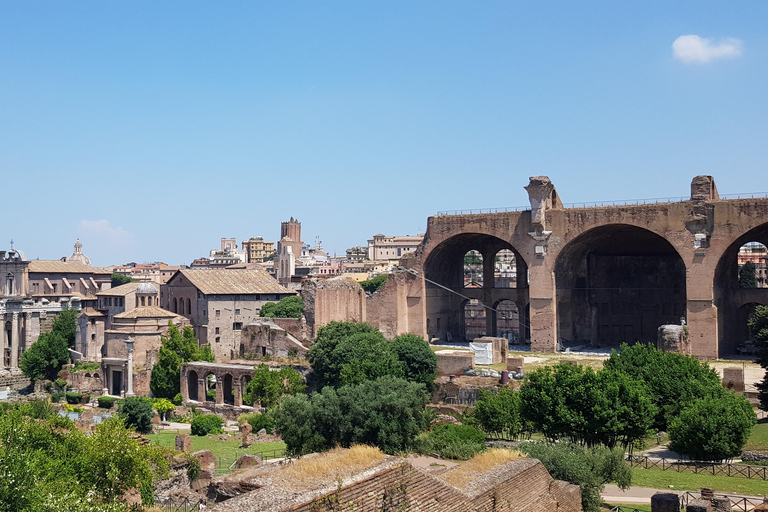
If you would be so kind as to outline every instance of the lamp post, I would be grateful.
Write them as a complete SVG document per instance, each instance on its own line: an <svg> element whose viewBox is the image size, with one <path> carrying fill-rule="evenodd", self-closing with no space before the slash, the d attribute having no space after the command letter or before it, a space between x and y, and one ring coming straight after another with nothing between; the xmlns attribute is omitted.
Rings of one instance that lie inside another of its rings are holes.
<svg viewBox="0 0 768 512"><path fill-rule="evenodd" d="M134 396L133 385L133 364L134 340L129 339L125 341L128 354L127 375L127 389L126 396Z"/></svg>

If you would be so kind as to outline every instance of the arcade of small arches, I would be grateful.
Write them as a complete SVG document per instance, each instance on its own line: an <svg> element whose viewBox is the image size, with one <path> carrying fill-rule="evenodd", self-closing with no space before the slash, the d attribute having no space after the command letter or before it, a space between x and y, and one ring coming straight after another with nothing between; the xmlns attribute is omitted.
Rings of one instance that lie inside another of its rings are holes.
<svg viewBox="0 0 768 512"><path fill-rule="evenodd" d="M190 315L192 311L190 298L182 298L178 299L174 296L172 303L172 312L184 315Z"/></svg>
<svg viewBox="0 0 768 512"><path fill-rule="evenodd" d="M750 337L747 322L757 305L768 305L768 199L720 200L711 177L697 177L692 184L692 200L660 205L635 205L628 207L567 208L550 206L536 220L543 228L536 228L530 211L431 217L427 236L416 257L406 262L412 270L421 271L425 336L446 341L469 341L484 334L531 343L534 350L551 351L563 346L617 347L620 343L656 342L659 325L684 323L690 326L693 356L711 358L738 354ZM702 184L711 191L700 195Z"/></svg>
<svg viewBox="0 0 768 512"><path fill-rule="evenodd" d="M184 403L212 403L216 405L222 405L226 404L238 407L243 405L243 397L247 384L254 376L254 366L210 363L206 362L192 362L181 366L181 392Z"/></svg>

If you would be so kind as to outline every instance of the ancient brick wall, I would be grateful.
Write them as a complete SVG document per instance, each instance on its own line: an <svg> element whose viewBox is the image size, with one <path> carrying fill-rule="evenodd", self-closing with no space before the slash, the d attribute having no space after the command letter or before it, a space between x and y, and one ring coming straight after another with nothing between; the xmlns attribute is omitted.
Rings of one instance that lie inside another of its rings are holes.
<svg viewBox="0 0 768 512"><path fill-rule="evenodd" d="M310 337L314 338L319 328L333 321L343 321L362 322L366 321L365 293L358 283L350 279L342 278L331 278L326 280L310 279L303 282L301 292L301 296L304 302L304 315L306 319Z"/></svg>

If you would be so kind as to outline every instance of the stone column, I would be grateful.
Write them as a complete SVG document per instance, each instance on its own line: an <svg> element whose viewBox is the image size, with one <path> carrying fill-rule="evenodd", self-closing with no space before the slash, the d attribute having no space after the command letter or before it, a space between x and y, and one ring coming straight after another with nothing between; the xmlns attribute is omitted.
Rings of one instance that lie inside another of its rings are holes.
<svg viewBox="0 0 768 512"><path fill-rule="evenodd" d="M134 396L133 385L133 363L134 341L129 339L125 341L126 346L128 354L127 371L127 389L126 396Z"/></svg>
<svg viewBox="0 0 768 512"><path fill-rule="evenodd" d="M224 382L222 378L218 375L216 375L216 385L215 394L216 392L215 401L216 405L224 405L224 389L223 391Z"/></svg>
<svg viewBox="0 0 768 512"><path fill-rule="evenodd" d="M238 407L243 405L243 396L241 383L241 379L238 377L235 383L233 379L233 386L234 406Z"/></svg>
<svg viewBox="0 0 768 512"><path fill-rule="evenodd" d="M13 368L18 368L19 360L19 328L18 313L14 312L12 315L12 321L11 338L10 342L11 350L10 366Z"/></svg>
<svg viewBox="0 0 768 512"><path fill-rule="evenodd" d="M206 402L206 391L207 393L206 384L206 377L204 376L198 378L198 401L202 402Z"/></svg>
<svg viewBox="0 0 768 512"><path fill-rule="evenodd" d="M556 291L553 272L544 259L535 259L529 267L530 279L530 321L531 351L552 352L557 351L557 327L556 304Z"/></svg>

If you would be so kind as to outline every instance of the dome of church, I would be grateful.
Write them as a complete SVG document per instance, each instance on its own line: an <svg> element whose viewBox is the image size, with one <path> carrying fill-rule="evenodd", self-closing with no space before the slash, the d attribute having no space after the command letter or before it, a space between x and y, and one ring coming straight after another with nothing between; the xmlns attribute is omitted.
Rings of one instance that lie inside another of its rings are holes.
<svg viewBox="0 0 768 512"><path fill-rule="evenodd" d="M157 288L153 284L149 283L140 283L136 289L136 294L152 294L156 295L158 292Z"/></svg>
<svg viewBox="0 0 768 512"><path fill-rule="evenodd" d="M74 251L72 255L66 260L69 262L75 262L90 266L91 266L91 261L87 256L82 253L82 245L78 239L74 245Z"/></svg>

